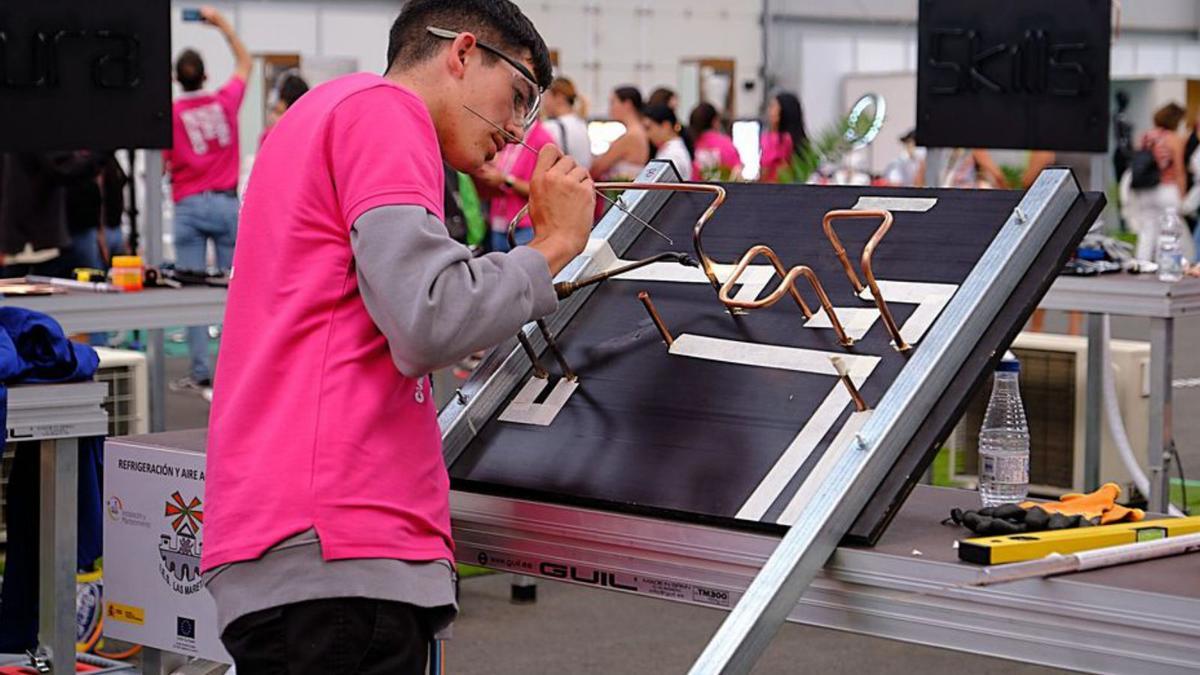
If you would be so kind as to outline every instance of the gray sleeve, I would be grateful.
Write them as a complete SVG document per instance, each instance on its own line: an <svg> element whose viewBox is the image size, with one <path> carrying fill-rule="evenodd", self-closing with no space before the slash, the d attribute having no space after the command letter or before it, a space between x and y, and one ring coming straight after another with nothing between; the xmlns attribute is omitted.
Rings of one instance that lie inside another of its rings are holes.
<svg viewBox="0 0 1200 675"><path fill-rule="evenodd" d="M491 253L475 259L467 248L449 237L443 224L420 206L395 205L372 209L358 218L352 228L351 239L359 286L367 310L388 341L392 357L399 371L414 378L451 364L472 353L493 346L516 334L524 324L553 312L558 304L547 262L540 252L523 246L508 253Z"/></svg>

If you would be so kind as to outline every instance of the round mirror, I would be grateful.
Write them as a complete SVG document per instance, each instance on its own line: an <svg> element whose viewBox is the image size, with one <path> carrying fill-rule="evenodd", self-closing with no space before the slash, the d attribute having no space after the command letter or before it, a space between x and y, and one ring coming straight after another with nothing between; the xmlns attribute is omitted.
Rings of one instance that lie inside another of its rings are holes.
<svg viewBox="0 0 1200 675"><path fill-rule="evenodd" d="M886 112L886 102L883 96L872 93L864 95L856 101L849 114L845 138L852 148L856 150L867 146L877 137L885 120Z"/></svg>

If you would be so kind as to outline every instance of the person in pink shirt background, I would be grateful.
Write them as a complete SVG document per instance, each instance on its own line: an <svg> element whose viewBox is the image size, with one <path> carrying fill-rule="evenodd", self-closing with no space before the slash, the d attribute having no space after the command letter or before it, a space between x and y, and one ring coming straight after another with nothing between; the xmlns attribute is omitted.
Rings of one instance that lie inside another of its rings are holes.
<svg viewBox="0 0 1200 675"><path fill-rule="evenodd" d="M688 133L692 135L694 148L693 174L691 179L698 181L727 181L740 179L743 163L731 138L723 132L721 119L715 107L709 103L701 103L695 107L690 115Z"/></svg>
<svg viewBox="0 0 1200 675"><path fill-rule="evenodd" d="M767 111L767 131L763 133L761 140L761 165L760 182L775 182L781 169L790 164L793 156L802 148L808 145L809 141L805 128L802 106L798 98L792 93L782 92L775 95L769 103Z"/></svg>
<svg viewBox="0 0 1200 675"><path fill-rule="evenodd" d="M538 156L519 145L507 145L493 161L485 164L475 176L496 194L489 202L490 251L506 252L510 250L507 235L509 223L527 203L532 176ZM553 138L539 119L527 132L525 143L536 151L540 151L544 145L553 144ZM534 233L530 216L526 215L518 225L514 234L517 245L523 245L532 240Z"/></svg>
<svg viewBox="0 0 1200 675"><path fill-rule="evenodd" d="M239 205L237 194L240 160L237 117L252 64L251 56L227 19L216 10L207 6L200 9L202 19L223 34L234 54L236 63L232 77L215 93L202 89L207 77L202 56L192 49L183 50L175 63L176 77L183 91L173 104L173 148L164 152L164 164L171 178L174 207L174 243L177 268L198 271L208 268L207 248L210 240L215 248L217 266L225 271L231 268L236 237ZM187 335L191 365L189 374L170 384L174 391L194 391L211 398L211 374L208 331L206 326L188 327Z"/></svg>

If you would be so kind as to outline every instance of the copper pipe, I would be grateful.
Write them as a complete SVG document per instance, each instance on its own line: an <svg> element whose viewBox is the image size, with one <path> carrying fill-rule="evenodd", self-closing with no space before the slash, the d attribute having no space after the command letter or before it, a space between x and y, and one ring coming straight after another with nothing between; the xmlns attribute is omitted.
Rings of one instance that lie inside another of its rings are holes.
<svg viewBox="0 0 1200 675"><path fill-rule="evenodd" d="M540 360L528 338L523 330L518 333L517 337L520 344L531 362L534 373L534 377L541 379L548 379L550 373L540 364Z"/></svg>
<svg viewBox="0 0 1200 675"><path fill-rule="evenodd" d="M837 335L839 343L843 346L848 347L854 344L854 340L847 334L838 317L827 294L815 273L811 268L802 265L796 266L785 272L781 262L772 249L765 245L756 245L746 252L736 266L732 274L719 291L719 298L728 308L751 309L770 307L780 300L786 294L791 294L797 301L806 318L811 318L813 314L802 300L795 286L796 277L802 276L808 281L816 294L820 304L830 319L831 325ZM751 262L760 255L767 257L775 268L782 280L778 287L767 296L761 299L738 301L731 297L731 291Z"/></svg>
<svg viewBox="0 0 1200 675"><path fill-rule="evenodd" d="M860 261L863 274L886 328L893 339L895 348L900 351L907 351L912 347L903 340L898 326L880 290L873 272L872 263L873 254L893 223L893 216L888 210L836 210L826 213L823 220L824 230L855 289L856 294L863 290L863 286L856 275L843 247L833 229L833 221L854 218L879 218L882 222L865 246Z"/></svg>
<svg viewBox="0 0 1200 675"><path fill-rule="evenodd" d="M724 202L726 195L726 190L722 186L698 183L647 183L625 182L603 182L594 184L597 190L628 190L698 192L714 194L714 200L698 219L693 227L693 241L700 264L715 291L719 292L720 283L716 275L713 261L704 253L700 237L703 227ZM507 238L511 248L516 246L515 237L516 227L529 211L528 201L510 222L507 231Z"/></svg>
<svg viewBox="0 0 1200 675"><path fill-rule="evenodd" d="M655 307L648 291L640 291L638 296L663 338L668 347L673 345L674 339Z"/></svg>
<svg viewBox="0 0 1200 675"><path fill-rule="evenodd" d="M831 356L830 360L838 374L840 380L847 390L858 412L863 412L868 410L868 406L858 389L851 378L848 370L842 358L837 356Z"/></svg>
<svg viewBox="0 0 1200 675"><path fill-rule="evenodd" d="M569 380L576 380L577 378L570 367L544 320L538 319L536 323L544 338L551 353L559 365L562 371L562 375Z"/></svg>
<svg viewBox="0 0 1200 675"><path fill-rule="evenodd" d="M698 267L696 260L686 253L674 252L667 252L623 265L582 280L558 282L553 286L560 300L564 299L580 289L649 265L657 262L672 261L688 267Z"/></svg>

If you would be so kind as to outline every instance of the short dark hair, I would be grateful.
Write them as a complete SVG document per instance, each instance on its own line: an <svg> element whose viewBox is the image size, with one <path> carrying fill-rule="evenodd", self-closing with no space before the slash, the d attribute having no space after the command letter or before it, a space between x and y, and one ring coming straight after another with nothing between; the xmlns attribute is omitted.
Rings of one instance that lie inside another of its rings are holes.
<svg viewBox="0 0 1200 675"><path fill-rule="evenodd" d="M303 77L293 74L286 76L279 87L279 98L289 108L303 95L310 89Z"/></svg>
<svg viewBox="0 0 1200 675"><path fill-rule="evenodd" d="M176 77L184 91L195 91L200 89L203 85L205 77L205 66L201 55L193 49L187 48L177 58L175 65Z"/></svg>
<svg viewBox="0 0 1200 675"><path fill-rule="evenodd" d="M637 88L629 85L621 86L614 89L613 93L618 100L631 103L635 109L640 112L643 107L643 101L641 93Z"/></svg>
<svg viewBox="0 0 1200 675"><path fill-rule="evenodd" d="M678 120L674 112L666 104L652 104L644 107L641 112L642 116L657 124L669 123L674 129L678 124Z"/></svg>
<svg viewBox="0 0 1200 675"><path fill-rule="evenodd" d="M670 107L670 103L671 99L676 98L676 93L672 90L665 87L657 87L651 94L647 101L647 105L664 105Z"/></svg>
<svg viewBox="0 0 1200 675"><path fill-rule="evenodd" d="M720 115L713 104L702 102L695 107L692 111L689 118L689 127L696 138L712 128L714 123Z"/></svg>
<svg viewBox="0 0 1200 675"><path fill-rule="evenodd" d="M528 51L538 87L543 90L550 85L553 77L549 51L532 22L510 0L409 0L391 27L387 56L388 68L413 66L433 56L444 40L426 32L429 26L462 32L471 32L480 40L507 52L519 61L523 56L522 51ZM497 57L482 49L485 63L494 63Z"/></svg>
<svg viewBox="0 0 1200 675"><path fill-rule="evenodd" d="M1176 130L1186 116L1186 110L1181 106L1174 102L1170 102L1157 110L1153 117L1153 121L1156 127L1172 131Z"/></svg>

